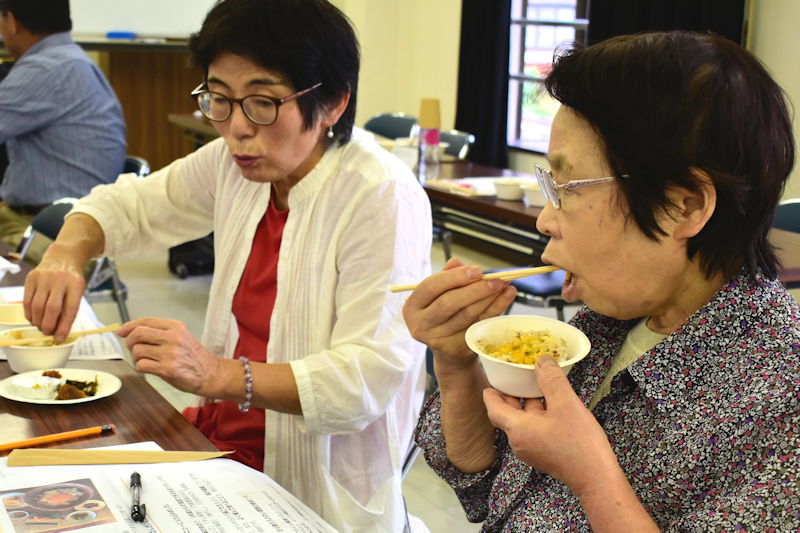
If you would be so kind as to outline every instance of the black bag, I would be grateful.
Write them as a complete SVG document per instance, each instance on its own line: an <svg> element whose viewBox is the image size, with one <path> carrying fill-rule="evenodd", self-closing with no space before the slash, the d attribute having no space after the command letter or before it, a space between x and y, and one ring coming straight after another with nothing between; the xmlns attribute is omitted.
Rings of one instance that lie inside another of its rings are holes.
<svg viewBox="0 0 800 533"><path fill-rule="evenodd" d="M181 279L184 279L191 275L196 275L209 274L213 272L214 264L213 239L213 233L208 236L173 247L169 249L168 264L170 271L176 275Z"/></svg>

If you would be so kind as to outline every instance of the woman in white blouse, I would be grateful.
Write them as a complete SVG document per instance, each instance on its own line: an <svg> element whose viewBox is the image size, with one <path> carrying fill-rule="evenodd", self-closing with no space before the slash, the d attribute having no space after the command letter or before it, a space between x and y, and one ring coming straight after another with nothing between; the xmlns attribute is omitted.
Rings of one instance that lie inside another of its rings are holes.
<svg viewBox="0 0 800 533"><path fill-rule="evenodd" d="M359 65L358 43L347 18L328 2L312 0L225 0L210 10L201 30L189 41L192 59L205 73L205 81L191 94L222 137L142 180L123 174L114 185L97 188L73 208L60 234L26 282L25 307L31 322L60 339L68 333L84 288L82 267L93 255L141 255L214 233L215 266L203 336L197 341L180 321L144 317L125 324L119 329L141 372L156 374L181 390L197 393L204 401L184 414L221 449L235 449L240 461L263 470L341 531L398 531L406 519L399 482L401 465L422 400L424 388L424 347L410 337L402 317L403 296L390 294L388 286L429 275L430 208L424 193L405 164L381 149L368 134L353 129Z"/></svg>

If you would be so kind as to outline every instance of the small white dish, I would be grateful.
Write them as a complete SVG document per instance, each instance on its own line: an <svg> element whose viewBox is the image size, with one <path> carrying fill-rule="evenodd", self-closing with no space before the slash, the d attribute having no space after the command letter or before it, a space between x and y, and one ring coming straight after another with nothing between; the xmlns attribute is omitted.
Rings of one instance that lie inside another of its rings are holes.
<svg viewBox="0 0 800 533"><path fill-rule="evenodd" d="M500 178L494 180L495 191L498 199L509 201L517 201L523 198L524 194L519 180L512 178Z"/></svg>
<svg viewBox="0 0 800 533"><path fill-rule="evenodd" d="M546 317L531 315L504 315L480 321L469 327L465 334L465 340L470 349L478 355L489 383L496 389L507 394L522 398L536 398L542 396L534 371L534 365L519 364L506 361L488 355L484 350L487 345L497 345L511 341L516 333L543 330L565 342L567 355L559 364L563 371L568 374L573 365L585 357L591 348L590 341L583 332L565 322Z"/></svg>
<svg viewBox="0 0 800 533"><path fill-rule="evenodd" d="M529 206L538 207L545 207L547 200L544 194L538 185L533 183L526 183L521 186L526 201Z"/></svg>

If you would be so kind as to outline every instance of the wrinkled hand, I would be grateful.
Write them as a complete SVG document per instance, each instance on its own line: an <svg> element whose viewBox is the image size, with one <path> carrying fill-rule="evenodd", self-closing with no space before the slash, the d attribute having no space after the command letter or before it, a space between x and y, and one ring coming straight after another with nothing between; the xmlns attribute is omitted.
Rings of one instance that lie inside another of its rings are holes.
<svg viewBox="0 0 800 533"><path fill-rule="evenodd" d="M126 339L125 344L132 354L137 371L157 375L180 390L207 396L207 388L217 375L220 359L205 348L188 330L185 324L179 321L154 318L144 318L125 323L116 333Z"/></svg>
<svg viewBox="0 0 800 533"><path fill-rule="evenodd" d="M482 280L482 270L473 266L465 266L457 259L450 259L441 272L434 274L423 280L406 301L402 312L413 337L429 346L437 356L437 361L455 367L463 367L473 362L476 356L467 346L464 337L465 330L476 321L501 314L513 301L516 291L508 282L501 280Z"/></svg>
<svg viewBox="0 0 800 533"><path fill-rule="evenodd" d="M591 413L582 403L574 392L564 372L548 354L539 358L534 371L545 400L527 399L523 408L518 399L490 388L484 389L484 400L489 418L494 425L505 432L512 450L525 463L562 481L579 496L583 491L594 490L608 478L605 474L610 469L618 469L617 460L602 428Z"/></svg>
<svg viewBox="0 0 800 533"><path fill-rule="evenodd" d="M81 300L86 286L82 266L76 265L69 254L59 254L52 245L37 267L29 273L25 280L24 305L26 319L47 335L53 334L56 342L61 342L67 337L78 312Z"/></svg>

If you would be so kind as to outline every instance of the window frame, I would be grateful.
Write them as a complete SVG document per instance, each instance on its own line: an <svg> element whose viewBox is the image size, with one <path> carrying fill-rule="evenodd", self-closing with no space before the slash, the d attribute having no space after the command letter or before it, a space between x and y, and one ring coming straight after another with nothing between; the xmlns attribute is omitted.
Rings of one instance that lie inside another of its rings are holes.
<svg viewBox="0 0 800 533"><path fill-rule="evenodd" d="M575 0L575 18L571 21L565 21L537 18L516 18L512 16L510 23L509 64L508 74L509 78L507 117L508 123L506 135L506 140L508 147L538 153L545 153L547 150L521 139L524 107L525 84L529 83L538 84L539 89L543 89L544 77L525 75L525 59L527 34L530 27L571 27L575 29L575 38L574 42L583 43L587 42L589 22L588 17L590 0ZM521 4L520 14L528 14L528 6L550 3L546 0L519 0ZM519 26L519 32L515 33L515 26ZM516 74L511 67L513 63L516 68Z"/></svg>

